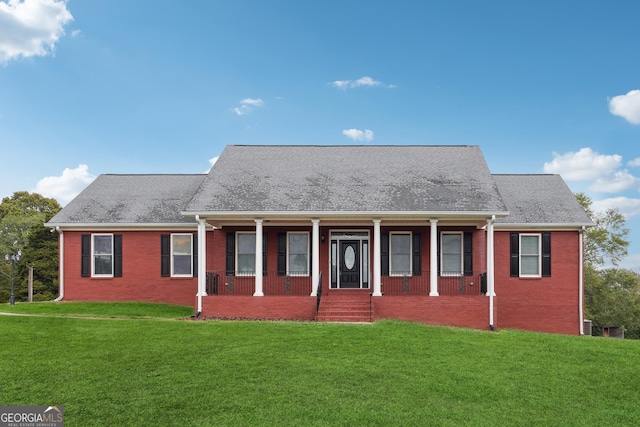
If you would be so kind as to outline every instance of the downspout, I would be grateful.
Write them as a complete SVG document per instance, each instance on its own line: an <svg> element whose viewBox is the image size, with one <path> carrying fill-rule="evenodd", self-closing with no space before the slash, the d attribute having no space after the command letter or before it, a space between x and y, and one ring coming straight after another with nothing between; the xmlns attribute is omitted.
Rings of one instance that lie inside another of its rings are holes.
<svg viewBox="0 0 640 427"><path fill-rule="evenodd" d="M203 232L204 224L204 220L200 220L199 214L195 216L198 226L198 265L197 296L197 310L195 316L197 319L202 311L202 297L204 292L205 286L203 286L203 283L206 279L206 268L202 268L204 262L206 264L206 254L202 252L203 242L206 237ZM205 231L206 234L206 228Z"/></svg>
<svg viewBox="0 0 640 427"><path fill-rule="evenodd" d="M583 252L584 248L584 236L585 226L583 226L579 233L579 295L579 331L581 336L584 335L584 273L584 256Z"/></svg>
<svg viewBox="0 0 640 427"><path fill-rule="evenodd" d="M494 227L495 215L492 215L491 219L487 221L487 290L489 294L489 327L491 331L495 330L494 319L494 298L495 294L494 283Z"/></svg>
<svg viewBox="0 0 640 427"><path fill-rule="evenodd" d="M62 231L58 225L55 229L59 235L59 296L53 301L58 302L64 299L64 235Z"/></svg>

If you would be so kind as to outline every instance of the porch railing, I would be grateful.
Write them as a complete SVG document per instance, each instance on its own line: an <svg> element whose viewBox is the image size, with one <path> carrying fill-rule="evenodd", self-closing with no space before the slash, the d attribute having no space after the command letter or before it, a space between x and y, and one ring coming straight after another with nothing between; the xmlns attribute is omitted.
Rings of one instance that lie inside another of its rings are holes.
<svg viewBox="0 0 640 427"><path fill-rule="evenodd" d="M470 274L466 274L458 272L440 272L438 276L438 295L456 295L460 294L475 295L486 294L486 273L482 272L473 272ZM428 271L420 275L402 274L382 276L382 293L390 295L412 294L417 295L424 295L430 293L429 281L430 275Z"/></svg>
<svg viewBox="0 0 640 427"><path fill-rule="evenodd" d="M255 291L255 276L241 274L235 275L229 275L224 271L208 271L206 277L206 290L208 295L253 295ZM310 275L280 275L276 272L269 272L262 277L263 283L263 294L268 295L310 295L312 290L312 279Z"/></svg>
<svg viewBox="0 0 640 427"><path fill-rule="evenodd" d="M441 272L438 276L438 295L484 295L487 291L486 272L475 272L466 275L456 272ZM208 295L253 295L255 291L255 275L228 275L223 271L208 271L206 278L206 290ZM268 295L310 295L312 290L312 279L310 275L280 275L276 272L270 272L263 276L263 294ZM430 273L423 271L421 275L401 274L381 277L383 294L392 295L426 295L430 293L429 281ZM322 274L321 272L317 296L319 302L322 291Z"/></svg>

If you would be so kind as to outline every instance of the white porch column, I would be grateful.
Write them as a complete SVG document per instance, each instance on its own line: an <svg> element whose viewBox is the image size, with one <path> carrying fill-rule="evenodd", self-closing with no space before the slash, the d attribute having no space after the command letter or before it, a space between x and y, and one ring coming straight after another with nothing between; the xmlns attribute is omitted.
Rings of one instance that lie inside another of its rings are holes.
<svg viewBox="0 0 640 427"><path fill-rule="evenodd" d="M206 289L206 221L197 217L198 225L198 263L197 267L198 271L198 312L202 312L202 296L207 296Z"/></svg>
<svg viewBox="0 0 640 427"><path fill-rule="evenodd" d="M320 274L320 234L319 227L320 219L312 219L312 286L312 291L310 296L317 296L318 289L318 285Z"/></svg>
<svg viewBox="0 0 640 427"><path fill-rule="evenodd" d="M381 246L380 242L381 236L381 228L380 230L381 223L381 219L373 219L374 226L373 247L374 248L373 261L373 291L372 296L382 296L381 287Z"/></svg>
<svg viewBox="0 0 640 427"><path fill-rule="evenodd" d="M63 300L64 296L64 289L65 277L64 266L65 260L64 247L64 234L63 229L62 231L59 226L54 229L59 233L59 296L53 301L57 302Z"/></svg>
<svg viewBox="0 0 640 427"><path fill-rule="evenodd" d="M437 226L438 220L432 219L430 221L430 291L429 296L439 296L438 289L438 268L437 245Z"/></svg>
<svg viewBox="0 0 640 427"><path fill-rule="evenodd" d="M487 222L487 294L489 297L489 326L492 331L494 328L494 298L495 294L494 285L494 227L495 215L489 220Z"/></svg>
<svg viewBox="0 0 640 427"><path fill-rule="evenodd" d="M253 296L264 296L263 289L263 219L255 219L256 227L256 234L255 239L256 243L255 258L255 291Z"/></svg>

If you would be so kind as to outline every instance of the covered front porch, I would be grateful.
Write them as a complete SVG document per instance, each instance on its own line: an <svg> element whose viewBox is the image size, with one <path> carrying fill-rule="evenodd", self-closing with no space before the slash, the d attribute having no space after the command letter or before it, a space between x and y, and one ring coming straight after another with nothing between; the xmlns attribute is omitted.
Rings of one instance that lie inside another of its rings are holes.
<svg viewBox="0 0 640 427"><path fill-rule="evenodd" d="M467 317L461 326L486 327L493 324L492 313L493 296L491 286L493 221L485 218L409 219L385 218L338 220L334 218L245 218L242 222L236 217L231 221L199 219L199 277L198 310L205 317L231 319L266 319L352 321L370 321L383 318L396 318L442 324L457 324L456 317ZM207 243L207 228L215 227L212 242ZM329 309L343 314L328 316ZM207 252L225 256L207 256Z"/></svg>
<svg viewBox="0 0 640 427"><path fill-rule="evenodd" d="M228 276L223 272L207 272L207 296L203 297L203 314L204 318L234 319L287 320L331 322L369 322L387 318L435 324L443 324L485 329L489 328L489 300L486 296L486 273L476 273L466 276L439 276L440 295L436 298L428 295L428 284L425 276L384 277L382 296L373 297L369 289L331 289L321 273L317 296L309 296L313 287L310 277L282 276L271 274L263 277L263 297L254 297L255 277Z"/></svg>

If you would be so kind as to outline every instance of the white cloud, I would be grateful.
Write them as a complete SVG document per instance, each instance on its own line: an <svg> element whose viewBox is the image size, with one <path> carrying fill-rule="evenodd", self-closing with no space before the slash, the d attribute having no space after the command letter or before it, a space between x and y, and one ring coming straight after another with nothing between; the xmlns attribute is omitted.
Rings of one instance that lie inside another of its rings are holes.
<svg viewBox="0 0 640 427"><path fill-rule="evenodd" d="M602 155L595 152L588 148L582 148L577 152L569 152L561 155L557 153L553 152L553 161L544 163L544 169L545 173L549 173L560 174L566 180L575 181L582 180L595 179L609 175L613 172L620 166L622 159L621 155Z"/></svg>
<svg viewBox="0 0 640 427"><path fill-rule="evenodd" d="M246 98L239 102L243 105L260 106L262 106L264 103L262 99L256 99Z"/></svg>
<svg viewBox="0 0 640 427"><path fill-rule="evenodd" d="M349 86L351 82L352 81L346 80L336 80L338 81L331 82L330 85L340 89L347 89Z"/></svg>
<svg viewBox="0 0 640 427"><path fill-rule="evenodd" d="M628 219L632 217L640 215L640 199L636 199L624 197L617 197L613 198L610 198L598 201L592 201L591 207L594 212L599 213L603 213L610 209L616 209Z"/></svg>
<svg viewBox="0 0 640 427"><path fill-rule="evenodd" d="M385 84L372 78L368 76L364 76L354 81L352 80L337 80L333 82L329 83L329 85L340 89L345 90L349 88L363 87L375 87L379 86L387 88L394 88L397 86L389 84Z"/></svg>
<svg viewBox="0 0 640 427"><path fill-rule="evenodd" d="M374 132L367 129L365 130L353 129L342 130L343 135L356 141L372 141L374 137Z"/></svg>
<svg viewBox="0 0 640 427"><path fill-rule="evenodd" d="M632 175L625 169L625 170L618 171L612 174L597 178L595 182L588 188L592 191L601 192L616 193L631 189L640 188L640 179Z"/></svg>
<svg viewBox="0 0 640 427"><path fill-rule="evenodd" d="M66 0L9 0L0 2L0 63L6 63L11 60L21 57L43 56L53 53L56 43L61 36L65 34L64 26L73 20L73 17L66 7Z"/></svg>
<svg viewBox="0 0 640 427"><path fill-rule="evenodd" d="M204 173L208 173L215 164L219 158L219 156L216 156L208 160L209 164L210 162L210 166L209 169Z"/></svg>
<svg viewBox="0 0 640 427"><path fill-rule="evenodd" d="M96 177L88 171L88 166L84 164L80 164L77 168L73 169L65 168L61 176L54 176L46 177L40 180L33 191L46 197L56 198L61 205L65 205L81 192L85 187L93 181Z"/></svg>
<svg viewBox="0 0 640 427"><path fill-rule="evenodd" d="M609 100L609 111L613 114L621 117L633 124L640 124L640 90L633 90L624 95L615 96Z"/></svg>
<svg viewBox="0 0 640 427"><path fill-rule="evenodd" d="M627 163L629 167L640 167L640 157L639 157L632 160Z"/></svg>
<svg viewBox="0 0 640 427"><path fill-rule="evenodd" d="M252 111L254 107L261 107L264 105L264 101L261 99L246 98L240 101L240 106L235 108L234 107L234 111L237 115L241 116L246 114Z"/></svg>
<svg viewBox="0 0 640 427"><path fill-rule="evenodd" d="M367 86L371 87L380 86L382 83L373 79L372 78L368 76L364 76L354 82L353 81L353 86L356 87L363 86Z"/></svg>

